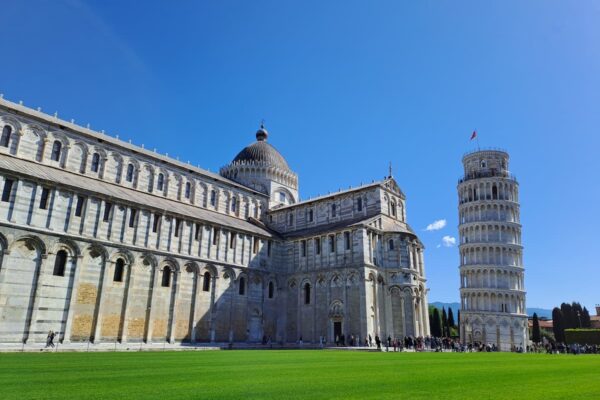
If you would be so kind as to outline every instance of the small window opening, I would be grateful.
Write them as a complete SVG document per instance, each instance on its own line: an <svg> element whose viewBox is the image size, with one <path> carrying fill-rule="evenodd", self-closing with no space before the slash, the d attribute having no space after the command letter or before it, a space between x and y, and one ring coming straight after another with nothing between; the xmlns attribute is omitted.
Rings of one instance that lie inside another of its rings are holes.
<svg viewBox="0 0 600 400"><path fill-rule="evenodd" d="M220 233L220 230L217 228L213 228L213 233L212 244L217 246L219 237Z"/></svg>
<svg viewBox="0 0 600 400"><path fill-rule="evenodd" d="M124 261L122 258L118 258L115 264L115 267L113 279L114 282L122 282L123 280L124 266Z"/></svg>
<svg viewBox="0 0 600 400"><path fill-rule="evenodd" d="M241 277L239 281L239 295L245 295L246 287L246 282L244 277Z"/></svg>
<svg viewBox="0 0 600 400"><path fill-rule="evenodd" d="M54 277L55 276L63 276L65 275L65 271L67 259L67 252L64 250L59 250L56 255L53 272Z"/></svg>
<svg viewBox="0 0 600 400"><path fill-rule="evenodd" d="M59 161L60 157L61 150L62 148L62 144L59 140L55 140L53 144L51 155L51 160L55 161Z"/></svg>
<svg viewBox="0 0 600 400"><path fill-rule="evenodd" d="M158 230L159 223L160 219L160 215L158 214L154 214L153 226L152 229L153 233L156 233Z"/></svg>
<svg viewBox="0 0 600 400"><path fill-rule="evenodd" d="M127 182L132 182L133 180L134 168L133 164L129 163L127 168L126 179Z"/></svg>
<svg viewBox="0 0 600 400"><path fill-rule="evenodd" d="M75 212L75 216L77 217L81 217L82 215L83 207L85 200L86 199L82 196L77 196L77 200Z"/></svg>
<svg viewBox="0 0 600 400"><path fill-rule="evenodd" d="M5 125L2 131L2 135L0 139L0 146L5 147L9 147L10 137L11 137L12 129L9 125Z"/></svg>
<svg viewBox="0 0 600 400"><path fill-rule="evenodd" d="M93 172L97 172L99 171L99 167L100 157L98 153L94 153L92 157L91 167L91 171Z"/></svg>
<svg viewBox="0 0 600 400"><path fill-rule="evenodd" d="M48 206L49 190L48 188L42 188L42 189L39 206L40 209L47 209Z"/></svg>
<svg viewBox="0 0 600 400"><path fill-rule="evenodd" d="M163 191L164 187L164 175L161 173L159 173L157 180L157 190L162 191Z"/></svg>
<svg viewBox="0 0 600 400"><path fill-rule="evenodd" d="M181 220L179 219L175 219L175 230L174 235L175 237L179 237L181 228Z"/></svg>
<svg viewBox="0 0 600 400"><path fill-rule="evenodd" d="M209 292L210 290L211 280L211 276L209 272L205 272L203 278L203 291L205 292Z"/></svg>
<svg viewBox="0 0 600 400"><path fill-rule="evenodd" d="M136 215L136 211L138 210L132 209L131 208L129 222L129 227L134 227L135 223Z"/></svg>
<svg viewBox="0 0 600 400"><path fill-rule="evenodd" d="M6 179L4 183L4 185L2 195L2 201L4 202L8 202L10 201L10 197L14 181L11 179Z"/></svg>
<svg viewBox="0 0 600 400"><path fill-rule="evenodd" d="M309 283L305 283L304 288L304 304L310 304L311 294L311 288Z"/></svg>
<svg viewBox="0 0 600 400"><path fill-rule="evenodd" d="M274 286L273 282L269 282L268 289L268 298L271 299L274 297Z"/></svg>
<svg viewBox="0 0 600 400"><path fill-rule="evenodd" d="M171 282L171 269L168 267L164 267L162 274L161 286L164 287L169 287Z"/></svg>
<svg viewBox="0 0 600 400"><path fill-rule="evenodd" d="M112 206L112 204L111 203L107 203L106 202L103 216L103 220L104 222L108 222L110 217Z"/></svg>

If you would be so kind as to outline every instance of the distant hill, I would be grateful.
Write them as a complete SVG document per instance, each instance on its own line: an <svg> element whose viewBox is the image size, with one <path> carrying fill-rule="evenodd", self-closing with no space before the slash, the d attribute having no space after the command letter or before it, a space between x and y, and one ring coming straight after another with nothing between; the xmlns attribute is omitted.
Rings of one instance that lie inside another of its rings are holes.
<svg viewBox="0 0 600 400"><path fill-rule="evenodd" d="M440 309L445 308L447 309L452 308L455 318L457 318L460 307L460 303L456 302L449 303L439 302L430 302L429 304L436 307ZM533 313L537 313L539 318L543 318L552 319L552 309L534 308L527 308L527 312L529 316L533 316Z"/></svg>

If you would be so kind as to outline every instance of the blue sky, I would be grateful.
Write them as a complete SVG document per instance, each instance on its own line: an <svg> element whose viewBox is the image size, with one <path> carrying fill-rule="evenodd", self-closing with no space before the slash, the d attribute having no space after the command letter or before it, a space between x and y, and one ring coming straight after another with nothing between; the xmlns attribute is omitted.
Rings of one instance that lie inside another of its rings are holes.
<svg viewBox="0 0 600 400"><path fill-rule="evenodd" d="M416 1L228 1L132 2L28 1L4 0L0 17L0 91L5 97L59 116L105 132L216 171L252 140L261 119L265 118L271 141L299 175L301 193L304 198L384 177L391 160L396 178L407 196L408 220L424 242L431 301L459 301L458 249L441 245L444 236L457 237L457 180L462 174L461 156L475 146L468 140L473 129L478 129L481 147L504 147L511 155L511 169L520 181L524 252L529 306L548 307L577 299L589 308L599 301L598 227L600 220L600 110L600 3L589 1ZM441 230L425 231L427 225L443 218L448 224Z"/></svg>

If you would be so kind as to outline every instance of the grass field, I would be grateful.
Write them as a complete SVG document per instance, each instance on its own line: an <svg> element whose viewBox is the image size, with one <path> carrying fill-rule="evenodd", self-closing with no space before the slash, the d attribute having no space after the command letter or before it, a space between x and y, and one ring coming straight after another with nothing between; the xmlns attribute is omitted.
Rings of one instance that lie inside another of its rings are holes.
<svg viewBox="0 0 600 400"><path fill-rule="evenodd" d="M575 356L496 353L455 354L451 353L373 353L342 351L227 351L119 353L0 353L0 399L238 399L345 399L350 398L395 399L600 399L600 356L588 355Z"/></svg>

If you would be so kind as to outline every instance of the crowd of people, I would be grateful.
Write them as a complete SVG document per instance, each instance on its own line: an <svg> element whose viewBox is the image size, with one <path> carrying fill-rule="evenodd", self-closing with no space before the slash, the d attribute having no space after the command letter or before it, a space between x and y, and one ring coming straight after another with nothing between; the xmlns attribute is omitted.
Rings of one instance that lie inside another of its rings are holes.
<svg viewBox="0 0 600 400"><path fill-rule="evenodd" d="M444 351L461 352L494 352L499 350L496 344L489 343L489 344L477 342L471 343L465 343L461 342L457 339L448 337L435 337L431 336L419 337L407 336L403 338L393 338L389 336L386 338L382 338L377 335L373 336L369 335L362 340L354 335L347 336L343 335L336 335L334 343L336 347L358 347L360 346L376 348L380 350L391 351L402 351L406 350L417 351L427 351L440 352ZM517 352L524 352L523 346L514 346L512 351ZM322 347L327 345L325 337L320 337L320 343Z"/></svg>
<svg viewBox="0 0 600 400"><path fill-rule="evenodd" d="M568 345L564 343L546 342L547 343L534 344L528 348L529 352L537 353L558 354L600 354L600 345L576 344L572 344Z"/></svg>

